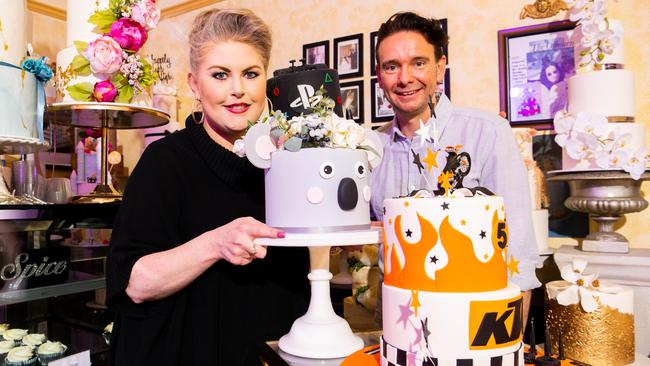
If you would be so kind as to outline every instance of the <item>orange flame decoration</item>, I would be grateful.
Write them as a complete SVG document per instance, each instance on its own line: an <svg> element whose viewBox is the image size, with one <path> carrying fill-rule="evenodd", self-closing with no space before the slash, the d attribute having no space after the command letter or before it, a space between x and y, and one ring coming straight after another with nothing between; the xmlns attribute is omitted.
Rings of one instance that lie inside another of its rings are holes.
<svg viewBox="0 0 650 366"><path fill-rule="evenodd" d="M394 219L394 229L400 246L404 254L404 264L400 261L395 244L384 246L384 257L390 261L390 265L386 266L385 284L401 288L421 291L440 292L477 292L498 290L507 287L507 270L503 252L506 251L507 239L507 229L504 221L499 219L495 209L493 216L492 225L492 243L494 250L492 257L485 263L478 260L474 251L471 239L453 227L449 222L449 216L444 218L438 232L430 222L418 214L418 218L421 229L421 238L419 242L411 244L404 239L401 224L401 214ZM431 279L425 272L425 267L428 259L427 254L435 245L438 240L438 234L449 259L446 266L436 272L435 279Z"/></svg>

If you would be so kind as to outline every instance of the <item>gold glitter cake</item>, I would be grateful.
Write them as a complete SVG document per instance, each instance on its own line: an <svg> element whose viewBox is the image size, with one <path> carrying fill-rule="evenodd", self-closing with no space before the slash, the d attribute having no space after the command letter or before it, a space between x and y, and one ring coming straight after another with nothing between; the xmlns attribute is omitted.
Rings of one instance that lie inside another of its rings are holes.
<svg viewBox="0 0 650 366"><path fill-rule="evenodd" d="M599 281L596 274L587 275L583 273L588 262L577 258L573 263L563 267L561 273L564 280L551 282L546 285L546 318L551 334L553 352L558 352L558 339L562 337L566 357L595 366L627 365L634 362L634 334L633 293L631 288Z"/></svg>

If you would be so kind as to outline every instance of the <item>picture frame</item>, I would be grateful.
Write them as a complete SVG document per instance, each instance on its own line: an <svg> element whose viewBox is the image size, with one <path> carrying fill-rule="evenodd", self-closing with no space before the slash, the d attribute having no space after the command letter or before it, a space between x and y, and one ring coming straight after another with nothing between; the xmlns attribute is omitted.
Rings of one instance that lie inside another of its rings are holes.
<svg viewBox="0 0 650 366"><path fill-rule="evenodd" d="M338 71L339 79L344 79L364 76L363 75L363 34L357 34L343 37L335 38L333 43L334 51L334 58L333 60L334 68Z"/></svg>
<svg viewBox="0 0 650 366"><path fill-rule="evenodd" d="M376 32L371 32L369 36L370 44L370 72L371 76L375 76L377 75L376 70L376 47L378 31L374 31Z"/></svg>
<svg viewBox="0 0 650 366"><path fill-rule="evenodd" d="M499 72L500 90L500 110L506 113L506 117L512 126L527 126L539 129L553 129L553 116L560 110L565 109L567 104L568 78L575 73L577 63L572 38L577 23L565 20L554 22L502 30L498 31Z"/></svg>
<svg viewBox="0 0 650 366"><path fill-rule="evenodd" d="M363 79L358 81L353 81L344 83L340 83L342 107L344 112L344 116L349 119L353 119L357 124L364 124L364 96Z"/></svg>
<svg viewBox="0 0 650 366"><path fill-rule="evenodd" d="M447 18L442 18L437 20L440 22L440 23L442 31L447 35L448 35L448 22ZM443 47L443 54L446 58L446 62L448 66L450 63L449 53L448 50L448 46L444 46L446 47Z"/></svg>
<svg viewBox="0 0 650 366"><path fill-rule="evenodd" d="M450 74L450 69L448 66L445 70L445 72L444 79L442 83L437 85L438 91L438 92L443 93L446 95L449 100L451 100L451 95Z"/></svg>
<svg viewBox="0 0 650 366"><path fill-rule="evenodd" d="M316 64L324 64L330 67L330 50L329 39L324 41L316 42L303 45L303 49L302 56L304 63L309 65Z"/></svg>
<svg viewBox="0 0 650 366"><path fill-rule="evenodd" d="M383 91L379 85L377 78L373 78L371 81L371 122L383 122L392 120L394 116L394 112L391 105L385 97Z"/></svg>

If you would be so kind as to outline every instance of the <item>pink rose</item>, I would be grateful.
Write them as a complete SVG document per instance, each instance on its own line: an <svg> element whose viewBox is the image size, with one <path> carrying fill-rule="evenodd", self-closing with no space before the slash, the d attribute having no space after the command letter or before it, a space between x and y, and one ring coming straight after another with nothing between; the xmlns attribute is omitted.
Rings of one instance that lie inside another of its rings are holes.
<svg viewBox="0 0 650 366"><path fill-rule="evenodd" d="M131 12L131 18L141 24L148 31L155 28L157 24L160 19L160 10L156 6L155 1L151 0L142 0L133 5Z"/></svg>
<svg viewBox="0 0 650 366"><path fill-rule="evenodd" d="M107 36L102 36L89 43L87 48L83 51L83 56L89 61L92 72L102 78L107 78L119 71L122 64L122 50L119 44L113 39Z"/></svg>
<svg viewBox="0 0 650 366"><path fill-rule="evenodd" d="M109 36L113 38L125 50L136 52L143 46L147 39L147 33L143 26L138 22L129 18L121 18L113 23L110 29Z"/></svg>
<svg viewBox="0 0 650 366"><path fill-rule="evenodd" d="M97 82L94 86L93 95L96 101L101 102L113 102L117 95L117 90L115 86L108 80L102 80L104 81Z"/></svg>

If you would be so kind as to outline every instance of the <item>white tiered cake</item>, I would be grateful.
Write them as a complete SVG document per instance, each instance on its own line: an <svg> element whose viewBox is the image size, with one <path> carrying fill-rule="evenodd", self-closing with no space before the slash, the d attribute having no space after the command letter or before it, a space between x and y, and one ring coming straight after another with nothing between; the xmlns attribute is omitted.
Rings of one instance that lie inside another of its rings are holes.
<svg viewBox="0 0 650 366"><path fill-rule="evenodd" d="M42 83L37 79L33 73L24 71L21 67L21 63L26 55L28 36L26 25L27 9L23 0L0 0L0 53L0 151L6 152L25 153L40 149L50 145L44 140L43 129L43 110L45 103L45 94Z"/></svg>
<svg viewBox="0 0 650 366"><path fill-rule="evenodd" d="M624 62L622 38L611 54L603 54L603 59L589 71L581 71L569 79L568 113L560 113L555 116L555 129L558 133L556 140L563 148L562 170L582 170L623 169L631 173L633 177L640 175L645 165L647 153L645 142L645 128L643 124L635 123L635 111L634 76L632 71L623 69ZM622 37L623 29L620 21L608 20L609 29Z"/></svg>

